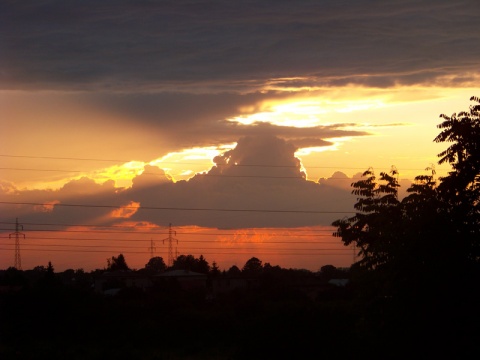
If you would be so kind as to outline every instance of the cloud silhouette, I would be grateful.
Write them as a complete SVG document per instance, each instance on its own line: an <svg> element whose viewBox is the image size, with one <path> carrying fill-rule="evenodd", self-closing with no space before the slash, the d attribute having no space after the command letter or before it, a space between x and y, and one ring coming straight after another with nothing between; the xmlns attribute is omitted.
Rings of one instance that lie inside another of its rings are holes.
<svg viewBox="0 0 480 360"><path fill-rule="evenodd" d="M207 172L196 175L187 181L172 182L168 183L161 179L156 183L150 181L146 187L136 185L144 182L135 180L133 187L122 194L142 205L132 219L166 224L189 225L224 228L261 227L289 227L315 225L328 225L342 214L337 213L350 211L354 200L350 193L350 189L321 184L306 180L300 161L294 155L297 148L291 143L283 139L269 135L246 136L238 140L237 146L214 159L215 165ZM145 173L140 178L149 176Z"/></svg>
<svg viewBox="0 0 480 360"><path fill-rule="evenodd" d="M153 166L146 166L143 173L135 177L130 188L116 188L111 180L99 185L87 177L71 181L58 190L23 190L4 187L1 196L4 201L18 204L0 204L1 211L15 217L21 217L24 222L42 222L46 223L110 225L121 222L126 215L133 222L146 222L163 226L173 222L176 226L187 225L220 228L264 227L287 227L328 225L344 213L351 211L354 199L350 193L351 189L346 186L341 186L334 180L319 183L307 180L299 159L295 157L296 146L287 140L271 135L259 135L240 138L236 147L215 158L214 165L209 171L197 174L188 180L175 182L163 170ZM38 204L47 204L49 212L39 212Z"/></svg>

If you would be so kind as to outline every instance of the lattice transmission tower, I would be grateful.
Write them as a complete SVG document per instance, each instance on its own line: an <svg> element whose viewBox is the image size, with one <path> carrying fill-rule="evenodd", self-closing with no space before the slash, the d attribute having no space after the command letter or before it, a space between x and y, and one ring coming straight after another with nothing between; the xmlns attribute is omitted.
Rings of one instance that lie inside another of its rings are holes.
<svg viewBox="0 0 480 360"><path fill-rule="evenodd" d="M15 253L14 266L17 270L21 270L22 268L21 264L20 245L20 237L23 237L25 240L25 234L21 233L20 230L23 230L23 225L18 224L18 218L16 218L15 228L15 232L8 235L11 240L12 236L15 238Z"/></svg>
<svg viewBox="0 0 480 360"><path fill-rule="evenodd" d="M155 244L152 238L150 241L150 245L148 249L149 249L150 253L150 258L153 258L154 256L155 251L156 249Z"/></svg>
<svg viewBox="0 0 480 360"><path fill-rule="evenodd" d="M172 225L170 222L169 227L169 234L168 238L161 240L164 244L166 240L168 244L168 259L167 266L169 267L173 266L174 261L178 255L177 250L177 248L175 248L175 253L174 255L173 247L173 243L175 240L178 245L178 239L177 239L172 236L176 235L176 231L172 230Z"/></svg>

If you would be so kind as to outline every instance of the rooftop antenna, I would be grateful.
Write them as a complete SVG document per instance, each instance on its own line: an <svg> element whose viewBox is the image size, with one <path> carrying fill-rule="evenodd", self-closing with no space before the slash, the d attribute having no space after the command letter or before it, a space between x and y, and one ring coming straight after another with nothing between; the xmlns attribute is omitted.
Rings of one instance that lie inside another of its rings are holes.
<svg viewBox="0 0 480 360"><path fill-rule="evenodd" d="M15 232L10 234L9 233L9 238L15 237L15 252L14 267L18 270L22 270L21 262L20 249L20 242L19 240L21 236L25 239L25 234L21 233L20 230L23 230L23 225L19 224L18 222L18 218L16 218L15 228Z"/></svg>

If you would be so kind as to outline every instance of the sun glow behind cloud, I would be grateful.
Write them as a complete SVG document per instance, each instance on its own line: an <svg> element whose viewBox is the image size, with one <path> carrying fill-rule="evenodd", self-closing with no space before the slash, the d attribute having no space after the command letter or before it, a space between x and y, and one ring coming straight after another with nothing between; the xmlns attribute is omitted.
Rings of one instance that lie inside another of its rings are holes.
<svg viewBox="0 0 480 360"><path fill-rule="evenodd" d="M197 147L183 150L179 152L172 152L160 158L153 160L148 165L157 166L163 169L172 176L173 181L184 180L192 176L196 173L200 173L209 170L214 164L212 159L226 151L234 148L236 144L223 144L219 146Z"/></svg>
<svg viewBox="0 0 480 360"><path fill-rule="evenodd" d="M396 86L387 88L350 85L334 87L304 87L298 83L293 91L294 85L288 83L300 80L308 82L307 78L303 79L296 78L292 79L278 79L279 86L275 89L277 95L286 93L290 95L265 100L253 106L246 106L239 108L239 115L227 120L245 125L250 125L256 122L262 122L280 126L289 126L302 128L322 125L326 126L343 122L356 122L356 118L352 117L352 113L366 114L394 110L399 107L420 104L427 109L433 104L453 97L464 101L464 93L469 89L463 88L420 85ZM472 88L472 93L477 90ZM281 88L282 80L284 87Z"/></svg>
<svg viewBox="0 0 480 360"><path fill-rule="evenodd" d="M112 166L99 170L80 175L71 179L71 180L86 176L100 183L110 180L115 181L116 187L131 187L132 181L135 177L145 173L145 166L154 166L163 169L168 177L173 181L187 179L196 173L209 170L214 164L211 159L229 149L234 148L235 144L227 144L216 147L197 147L189 149L185 149L179 152L171 152L166 155L148 162L136 161L132 161L121 164L116 164Z"/></svg>
<svg viewBox="0 0 480 360"><path fill-rule="evenodd" d="M311 96L301 99L296 97L284 100L271 100L263 102L260 107L260 111L248 114L243 114L227 120L245 125L251 125L259 122L264 123L268 123L279 126L287 126L301 128L312 127L320 125L328 125L332 123L329 118L336 113L348 113L356 111L363 111L381 108L386 106L385 102L380 98L344 99L343 100L327 99L319 94L318 96ZM244 108L244 112L251 109Z"/></svg>
<svg viewBox="0 0 480 360"><path fill-rule="evenodd" d="M342 144L343 143L347 142L352 138L350 137L343 137L341 138L331 138L327 139L333 144L331 146L313 147L305 148L301 148L294 154L299 157L310 155L314 153L319 153L329 151L337 151Z"/></svg>
<svg viewBox="0 0 480 360"><path fill-rule="evenodd" d="M129 218L135 214L138 210L140 206L139 202L132 201L128 204L120 207L111 211L110 216L116 218Z"/></svg>
<svg viewBox="0 0 480 360"><path fill-rule="evenodd" d="M240 108L238 115L227 120L249 126L261 122L287 127L306 128L314 126L340 126L344 130L367 130L377 142L383 141L391 150L425 148L424 153L431 154L434 161L438 146L430 142L437 131L435 121L440 113L464 108L466 99L476 93L477 89L444 88L423 86L401 86L387 89L351 86L306 91L290 92L287 97L274 98ZM23 187L42 189L57 189L67 182L86 176L100 183L114 179L116 187L129 187L133 178L142 173L145 165L158 166L166 171L174 181L187 179L197 173L209 170L213 164L212 159L221 153L234 147L235 143L222 145L186 148L181 151L171 152L150 161L131 161L104 167L94 168L95 163L78 162L74 163L70 161L50 163L46 160L41 163L36 159L12 163L11 167L40 168L45 167L48 171L38 172L37 177L30 176L32 172L20 171L9 171L6 180ZM338 150L344 150L344 154L360 155L364 150L353 150L353 145L364 141L358 137L322 138L334 143L330 146L309 148L299 148L298 156L306 157L327 152L337 153L335 158L308 161L317 163L334 162L340 168L345 165L345 160L341 158ZM406 140L416 138L427 132L424 138L415 141L415 146L405 145ZM106 115L103 110L100 118L108 118L107 124L113 124L113 115ZM117 158L117 154L105 152L105 158ZM408 125L413 123L418 127L416 131L410 126L392 126L396 124ZM419 154L411 154L407 159L420 159ZM433 161L428 159L420 161L429 163ZM129 121L122 118L122 124ZM398 163L399 167L409 167ZM93 153L86 156L94 158ZM352 161L350 156L348 162Z"/></svg>
<svg viewBox="0 0 480 360"><path fill-rule="evenodd" d="M119 165L114 165L91 174L90 173L90 177L99 182L103 182L109 180L114 180L117 187L127 187L131 185L131 180L142 172L145 165L145 162L136 161L132 161Z"/></svg>

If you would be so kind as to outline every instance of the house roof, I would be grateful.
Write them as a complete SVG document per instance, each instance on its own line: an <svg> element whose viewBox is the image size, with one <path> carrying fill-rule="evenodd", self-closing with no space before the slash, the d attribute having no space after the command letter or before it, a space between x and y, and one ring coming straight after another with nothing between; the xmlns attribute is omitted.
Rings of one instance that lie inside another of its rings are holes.
<svg viewBox="0 0 480 360"><path fill-rule="evenodd" d="M329 284L333 284L334 285L343 287L347 285L349 283L349 279L332 279L328 281Z"/></svg>
<svg viewBox="0 0 480 360"><path fill-rule="evenodd" d="M113 288L111 289L105 290L103 293L106 295L113 296L117 295L120 291L122 289L118 288Z"/></svg>
<svg viewBox="0 0 480 360"><path fill-rule="evenodd" d="M116 271L105 271L102 275L101 273L101 277L138 277L139 275L135 273L130 270L127 271L123 270L118 270Z"/></svg>
<svg viewBox="0 0 480 360"><path fill-rule="evenodd" d="M187 270L171 270L173 271L169 271L156 275L158 277L205 277L208 275L201 273L195 272Z"/></svg>

